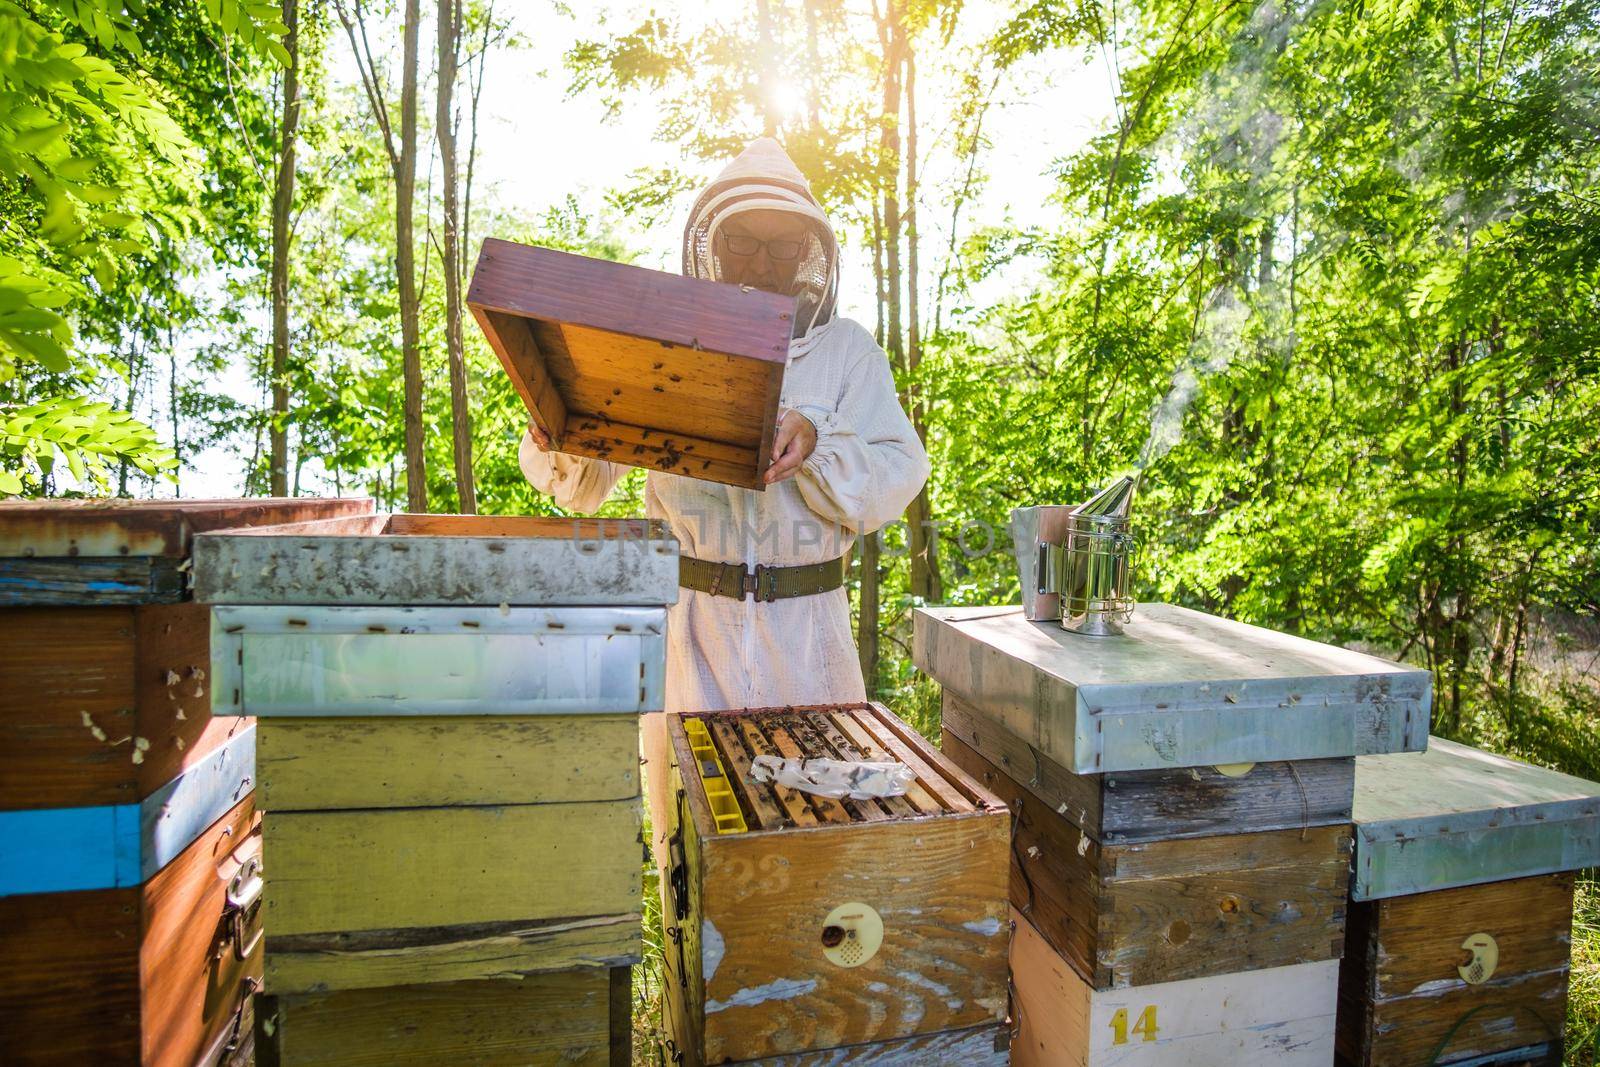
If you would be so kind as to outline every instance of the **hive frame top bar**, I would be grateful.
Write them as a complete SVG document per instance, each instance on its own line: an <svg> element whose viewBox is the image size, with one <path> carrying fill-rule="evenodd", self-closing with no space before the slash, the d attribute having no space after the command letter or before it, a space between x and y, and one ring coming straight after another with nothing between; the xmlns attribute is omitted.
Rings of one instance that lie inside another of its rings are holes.
<svg viewBox="0 0 1600 1067"><path fill-rule="evenodd" d="M203 534L195 537L193 577L195 600L219 605L520 606L659 606L676 602L678 591L678 544L663 524L645 520L395 514L358 516L314 522Z"/></svg>
<svg viewBox="0 0 1600 1067"><path fill-rule="evenodd" d="M1426 752L1367 756L1357 759L1353 820L1356 825L1352 898L1368 900L1600 865L1600 784L1435 737Z"/></svg>
<svg viewBox="0 0 1600 1067"><path fill-rule="evenodd" d="M1387 660L1170 605L1139 604L1123 636L1091 637L1069 633L1053 622L1028 622L1020 607L921 608L916 611L914 659L921 670L1051 758L1079 774L1416 751L1426 747L1432 675Z"/></svg>
<svg viewBox="0 0 1600 1067"><path fill-rule="evenodd" d="M195 533L264 523L283 524L325 517L371 515L374 502L368 498L252 498L207 500L21 500L0 502L0 557L39 558L141 556L180 557L188 554Z"/></svg>

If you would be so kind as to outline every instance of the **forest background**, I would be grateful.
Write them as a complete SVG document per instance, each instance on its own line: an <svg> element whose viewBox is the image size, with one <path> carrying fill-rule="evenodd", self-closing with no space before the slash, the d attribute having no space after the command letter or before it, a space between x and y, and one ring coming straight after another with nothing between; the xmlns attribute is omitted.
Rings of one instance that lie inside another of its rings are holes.
<svg viewBox="0 0 1600 1067"><path fill-rule="evenodd" d="M1434 731L1600 780L1600 4L1554 0L780 0L568 6L546 0L0 0L0 493L15 495L367 494L398 510L552 513L515 465L525 412L461 303L479 240L488 234L670 269L691 191L756 134L777 135L809 176L846 244L844 309L877 331L935 471L903 523L863 544L850 586L868 685L922 729L937 732L934 692L909 664L909 610L918 603L1014 603L1019 590L1003 534L1011 506L1082 499L1115 473L1141 468L1139 594L1424 664L1435 674ZM1600 900L1586 882L1575 933L1572 1062L1591 1062L1600 1031ZM557 92L555 111L512 96L528 64ZM642 512L641 472L606 505L611 515Z"/></svg>

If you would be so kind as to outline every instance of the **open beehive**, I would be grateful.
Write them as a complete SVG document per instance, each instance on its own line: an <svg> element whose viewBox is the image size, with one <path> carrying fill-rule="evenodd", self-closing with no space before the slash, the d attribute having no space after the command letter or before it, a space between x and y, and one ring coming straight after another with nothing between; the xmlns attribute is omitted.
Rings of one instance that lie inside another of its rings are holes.
<svg viewBox="0 0 1600 1067"><path fill-rule="evenodd" d="M549 434L554 450L755 489L765 488L761 478L772 443L780 388L786 363L796 300L761 291L489 238L484 242L466 300L536 423Z"/></svg>
<svg viewBox="0 0 1600 1067"><path fill-rule="evenodd" d="M928 1063L1004 1063L1007 923L1005 873L1009 815L1002 804L882 707L859 705L668 715L668 731L674 752L678 822L671 837L668 1008L674 1044L692 1063L729 1063L871 1045ZM753 780L751 762L760 755L903 763L916 778L904 796L878 799L832 799Z"/></svg>

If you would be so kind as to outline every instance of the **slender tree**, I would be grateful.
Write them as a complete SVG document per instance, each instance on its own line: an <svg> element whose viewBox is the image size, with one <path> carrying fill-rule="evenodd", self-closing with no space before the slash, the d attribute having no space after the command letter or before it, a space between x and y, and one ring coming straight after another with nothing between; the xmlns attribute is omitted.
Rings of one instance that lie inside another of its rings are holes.
<svg viewBox="0 0 1600 1067"><path fill-rule="evenodd" d="M472 464L472 425L468 402L468 388L462 328L460 222L456 134L456 119L453 109L461 15L460 0L438 0L437 15L438 62L436 100L436 133L440 150L443 191L442 257L446 308L445 324L451 391L453 454L460 513L476 513L476 498Z"/></svg>
<svg viewBox="0 0 1600 1067"><path fill-rule="evenodd" d="M300 115L298 0L282 0L282 20L287 30L282 40L290 58L282 73L279 152L271 219L272 254L270 279L272 330L270 444L270 493L274 496L288 496L287 478L290 332L289 323L289 287L291 231L290 216L294 200L297 131Z"/></svg>
<svg viewBox="0 0 1600 1067"><path fill-rule="evenodd" d="M344 0L336 0L336 7L351 44L366 95L381 134L390 165L395 191L395 256L402 335L402 359L404 386L404 443L408 510L425 513L428 508L422 411L423 399L419 334L419 305L414 248L414 203L417 150L417 118L420 0L406 0L404 8L401 113L397 139L377 64L371 50L362 2L354 0L349 8Z"/></svg>

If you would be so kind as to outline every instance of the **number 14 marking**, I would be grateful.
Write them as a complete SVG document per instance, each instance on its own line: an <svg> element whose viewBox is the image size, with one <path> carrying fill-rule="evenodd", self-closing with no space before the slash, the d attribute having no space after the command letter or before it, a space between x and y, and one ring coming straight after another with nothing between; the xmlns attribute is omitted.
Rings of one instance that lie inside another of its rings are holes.
<svg viewBox="0 0 1600 1067"><path fill-rule="evenodd" d="M1128 1012L1126 1008L1119 1008L1113 1015L1110 1022L1113 1032L1113 1045L1129 1044L1129 1034L1140 1035L1144 1042L1154 1042L1159 1031L1155 1005L1148 1005L1140 1012L1130 1032L1128 1024Z"/></svg>

